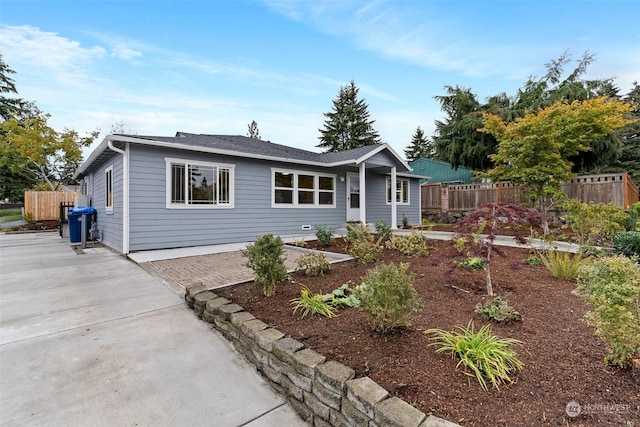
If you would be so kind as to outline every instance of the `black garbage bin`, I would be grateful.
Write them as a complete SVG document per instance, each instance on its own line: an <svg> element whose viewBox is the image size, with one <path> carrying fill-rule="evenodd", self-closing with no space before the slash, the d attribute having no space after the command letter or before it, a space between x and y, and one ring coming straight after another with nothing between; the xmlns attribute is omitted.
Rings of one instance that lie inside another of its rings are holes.
<svg viewBox="0 0 640 427"><path fill-rule="evenodd" d="M82 240L82 233L84 232L85 238L89 235L91 227L91 220L96 211L93 207L78 206L77 208L69 209L67 214L69 223L69 234L71 243L80 243ZM86 214L84 230L82 230L82 216Z"/></svg>

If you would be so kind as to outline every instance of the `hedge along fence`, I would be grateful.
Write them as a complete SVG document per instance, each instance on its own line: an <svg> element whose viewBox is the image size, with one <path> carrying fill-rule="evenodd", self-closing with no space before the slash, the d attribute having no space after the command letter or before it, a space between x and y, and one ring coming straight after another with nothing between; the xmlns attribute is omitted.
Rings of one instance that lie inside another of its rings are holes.
<svg viewBox="0 0 640 427"><path fill-rule="evenodd" d="M439 183L425 183L421 187L422 211L432 210L441 211L467 211L475 209L483 203L498 202L521 204L530 202L527 190L523 187L514 185L509 182L500 182L496 183L468 184L443 186ZM638 189L626 173L580 176L572 179L561 185L561 190L571 198L577 199L583 202L602 203L611 203L621 208L627 209L634 203L639 202L639 194Z"/></svg>
<svg viewBox="0 0 640 427"><path fill-rule="evenodd" d="M78 192L35 191L28 191L24 192L25 212L25 217L32 221L59 220L60 212L60 202L73 203Z"/></svg>

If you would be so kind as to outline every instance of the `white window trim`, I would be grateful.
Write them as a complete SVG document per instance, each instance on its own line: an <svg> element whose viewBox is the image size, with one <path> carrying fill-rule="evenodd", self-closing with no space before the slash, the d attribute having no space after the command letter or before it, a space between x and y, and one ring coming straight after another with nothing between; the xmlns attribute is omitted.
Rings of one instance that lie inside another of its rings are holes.
<svg viewBox="0 0 640 427"><path fill-rule="evenodd" d="M337 174L314 172L271 167L271 207L279 209L287 208L306 209L328 209L336 207L336 198ZM289 189L293 192L293 203L289 204L279 203L275 202L275 172L294 174L293 183L293 187ZM313 190L309 189L298 189L298 175L306 175L314 177L314 186ZM298 190L303 191L314 191L314 204L298 203ZM333 190L319 190L319 177L333 178ZM333 193L332 204L319 204L319 192Z"/></svg>
<svg viewBox="0 0 640 427"><path fill-rule="evenodd" d="M411 184L410 179L401 177L396 177L396 181L407 181L407 201L405 202L400 201L396 201L396 205L410 205ZM387 199L388 194L386 189L390 186L391 177L387 175L385 183L385 193L386 205L390 205L392 204L391 200ZM396 182L396 187L392 189L392 196L397 194L397 184Z"/></svg>
<svg viewBox="0 0 640 427"><path fill-rule="evenodd" d="M105 212L108 214L112 214L114 211L115 194L114 185L114 169L113 165L106 168L104 173L105 179ZM108 195L107 190L110 185L111 191L111 205L108 205L109 199ZM109 183L107 177L110 176L110 181Z"/></svg>
<svg viewBox="0 0 640 427"><path fill-rule="evenodd" d="M212 209L233 209L235 204L235 165L233 164L210 162L177 158L165 157L165 171L166 209L185 209L189 210ZM229 203L220 204L192 205L185 203L172 203L172 196L171 191L172 187L171 176L171 164L183 164L188 171L188 165L196 165L209 167L224 168L229 170Z"/></svg>

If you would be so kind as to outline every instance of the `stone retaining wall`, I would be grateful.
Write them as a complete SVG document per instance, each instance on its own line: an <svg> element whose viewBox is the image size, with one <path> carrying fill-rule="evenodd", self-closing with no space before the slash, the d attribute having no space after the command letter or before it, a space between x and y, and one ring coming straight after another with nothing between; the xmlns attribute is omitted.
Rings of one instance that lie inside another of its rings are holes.
<svg viewBox="0 0 640 427"><path fill-rule="evenodd" d="M345 426L438 427L453 427L457 425L432 415L428 416L397 397L391 397L389 393L368 377L355 378L355 370L335 361L329 361L322 355L306 347L300 342L267 325L239 306L207 289L203 284L187 287L185 298L187 304L203 320L211 324L218 330L250 361L277 392L286 398L302 419L314 426L328 426L341 427Z"/></svg>

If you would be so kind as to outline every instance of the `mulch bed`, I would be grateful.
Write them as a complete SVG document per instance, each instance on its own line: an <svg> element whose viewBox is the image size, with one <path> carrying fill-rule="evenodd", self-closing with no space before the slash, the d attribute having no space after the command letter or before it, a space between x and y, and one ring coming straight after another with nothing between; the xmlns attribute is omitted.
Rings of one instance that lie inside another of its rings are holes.
<svg viewBox="0 0 640 427"><path fill-rule="evenodd" d="M51 230L57 230L59 227L59 220L44 220L42 221L36 221L25 224L19 226L11 227L10 231L28 231Z"/></svg>
<svg viewBox="0 0 640 427"><path fill-rule="evenodd" d="M640 425L640 366L628 371L604 365L607 347L581 319L589 307L572 294L575 282L553 278L544 267L523 265L522 261L530 255L526 249L502 248L504 256L492 256L491 269L495 293L508 298L510 304L522 314L523 321L504 324L491 324L494 334L521 340L524 344L516 349L525 366L515 377L516 383L484 392L474 378L456 368L457 361L444 354L437 354L423 331L429 328L452 330L473 320L477 329L488 323L473 311L477 303L486 301L485 272L458 268L448 275L453 257L450 242L430 241L431 255L421 258L408 257L386 249L377 262L410 262L410 273L415 274L414 285L424 304L424 310L414 317L412 326L384 335L371 331L365 314L354 308L340 309L337 318L293 315L289 300L298 297L302 284L319 293L328 293L350 280L354 287L373 265L363 265L355 261L338 262L322 277L310 277L294 274L291 281L277 284L276 296L265 298L260 287L253 282L215 291L237 303L260 319L327 357L354 368L357 376L368 376L390 392L423 411L466 426L513 426L558 425L591 426ZM571 419L566 412L566 404L575 400L583 407L579 416ZM326 250L344 252L344 244L339 238Z"/></svg>

